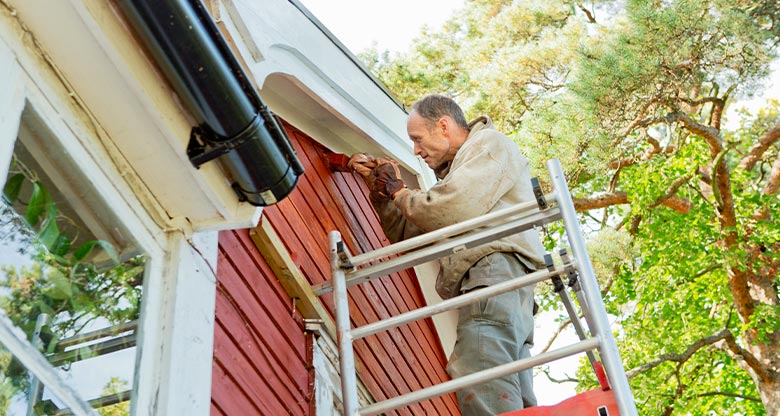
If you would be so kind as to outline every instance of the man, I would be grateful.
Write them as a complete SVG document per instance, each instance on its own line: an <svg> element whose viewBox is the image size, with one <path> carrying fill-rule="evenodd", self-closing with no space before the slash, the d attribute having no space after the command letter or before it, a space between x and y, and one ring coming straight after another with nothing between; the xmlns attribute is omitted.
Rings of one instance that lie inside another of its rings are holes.
<svg viewBox="0 0 780 416"><path fill-rule="evenodd" d="M519 203L534 200L527 161L512 140L494 129L489 118L484 116L467 123L463 111L452 99L439 95L427 95L414 104L407 123L407 132L414 145L415 155L420 156L435 173L439 182L427 191L407 189L400 176L396 162L388 159L376 159L364 153L352 155L349 166L365 178L371 190L369 195L387 237L394 242L466 220ZM529 286L464 307L460 310L455 347L447 367L448 374L455 378L529 356L533 337L533 286ZM450 255L439 260L441 267L436 283L437 292L445 299L517 277L537 268L542 264L544 251L536 231L530 230ZM536 405L532 387L532 371L526 371L457 391L458 402L464 415L493 415Z"/></svg>

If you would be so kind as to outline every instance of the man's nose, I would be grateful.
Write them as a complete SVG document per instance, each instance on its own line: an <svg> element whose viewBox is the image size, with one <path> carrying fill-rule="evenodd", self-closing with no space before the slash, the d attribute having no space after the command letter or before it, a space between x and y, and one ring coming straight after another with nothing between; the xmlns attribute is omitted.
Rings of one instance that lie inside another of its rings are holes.
<svg viewBox="0 0 780 416"><path fill-rule="evenodd" d="M414 154L418 156L419 156L422 150L418 144L416 143L415 143L413 148L414 150Z"/></svg>

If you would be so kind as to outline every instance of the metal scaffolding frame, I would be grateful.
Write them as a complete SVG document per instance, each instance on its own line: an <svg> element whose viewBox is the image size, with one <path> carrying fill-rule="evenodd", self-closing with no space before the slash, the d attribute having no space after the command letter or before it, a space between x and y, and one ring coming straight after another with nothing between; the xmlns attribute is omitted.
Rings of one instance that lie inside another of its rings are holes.
<svg viewBox="0 0 780 416"><path fill-rule="evenodd" d="M534 180L536 200L500 210L366 253L353 256L349 254L338 231L330 231L329 238L332 280L312 287L318 296L333 290L334 295L344 409L344 415L373 415L385 412L576 354L586 353L598 376L601 369L593 350L598 351L622 416L637 416L637 411L602 299L598 285L560 162L554 158L546 164L554 191L544 196ZM505 364L359 408L353 344L355 340L454 309L525 286L551 279L567 310L581 341L528 358ZM562 218L573 258L565 251L561 252L562 266L554 266L550 255L546 255L547 268L476 291L356 328L351 328L347 292L348 287L500 238L537 227ZM566 291L562 276L568 277L568 286L574 290L589 329L590 337L582 325L573 302Z"/></svg>

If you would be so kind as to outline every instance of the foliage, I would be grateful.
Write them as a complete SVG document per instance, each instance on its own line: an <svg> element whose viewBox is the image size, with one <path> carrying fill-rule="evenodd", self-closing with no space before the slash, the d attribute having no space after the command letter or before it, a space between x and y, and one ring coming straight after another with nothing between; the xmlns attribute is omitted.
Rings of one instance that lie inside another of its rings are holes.
<svg viewBox="0 0 780 416"><path fill-rule="evenodd" d="M96 320L116 324L138 319L144 256L135 256L121 263L112 244L101 240L88 240L74 246L75 237L68 233L74 222L63 216L42 182L19 161L15 159L0 202L0 219L3 224L3 235L15 240L33 264L26 266L0 265L5 278L0 296L0 306L15 325L22 329L32 341L38 315L46 314L50 322L41 328L40 338L44 352L55 352L59 340L75 335ZM0 363L0 374L4 376L0 405L7 405L11 397L28 384L27 371L10 357ZM88 347L81 355L82 359L90 355Z"/></svg>
<svg viewBox="0 0 780 416"><path fill-rule="evenodd" d="M124 416L129 415L129 401L125 401L98 409L98 413L102 416ZM103 396L124 392L129 388L127 381L116 378L112 378L104 387Z"/></svg>
<svg viewBox="0 0 780 416"><path fill-rule="evenodd" d="M617 318L615 329L640 414L775 414L780 411L780 301L778 297L780 258L780 198L780 104L770 100L758 113L728 111L739 101L761 90L780 43L780 7L774 1L676 0L593 2L588 10L580 3L560 1L471 1L438 31L425 30L407 53L392 56L371 50L363 55L377 74L407 105L424 93L439 92L456 97L471 115L489 113L501 130L512 133L522 150L535 162L540 177L544 160L555 157L562 161L585 225L595 231L589 248L601 276L608 312ZM586 365L578 372L581 390L596 385ZM551 298L540 303L549 308Z"/></svg>

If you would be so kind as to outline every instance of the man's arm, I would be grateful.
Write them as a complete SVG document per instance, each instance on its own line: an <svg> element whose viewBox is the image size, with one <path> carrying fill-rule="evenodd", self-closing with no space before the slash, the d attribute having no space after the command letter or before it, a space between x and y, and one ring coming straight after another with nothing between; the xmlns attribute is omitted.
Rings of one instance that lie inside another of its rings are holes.
<svg viewBox="0 0 780 416"><path fill-rule="evenodd" d="M512 164L519 164L522 160L512 160L513 153L505 151L499 143L495 143L491 140L481 140L462 150L458 156L461 160L460 164L443 180L427 191L402 189L394 194L394 204L406 219L423 231L427 232L482 215L490 211L507 191L515 185L511 172Z"/></svg>
<svg viewBox="0 0 780 416"><path fill-rule="evenodd" d="M394 205L392 200L386 191L386 181L378 180L374 170L381 164L391 164L395 162L388 159L377 159L366 153L359 153L353 155L350 159L348 166L363 177L370 190L369 197L373 207L378 215L382 229L388 239L393 243L422 234L422 231L406 220L399 209ZM394 164L391 170L395 171L397 180L400 181L397 168ZM402 180L399 186L403 186Z"/></svg>
<svg viewBox="0 0 780 416"><path fill-rule="evenodd" d="M403 216L400 210L398 209L390 198L385 198L377 200L371 198L372 205L379 216L382 229L389 240L393 243L419 235L424 233L420 229L408 221Z"/></svg>

